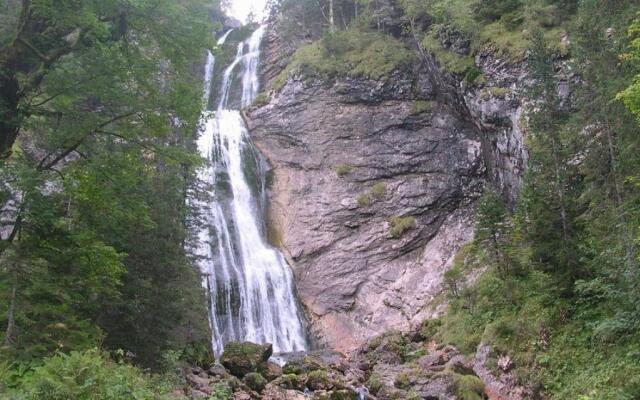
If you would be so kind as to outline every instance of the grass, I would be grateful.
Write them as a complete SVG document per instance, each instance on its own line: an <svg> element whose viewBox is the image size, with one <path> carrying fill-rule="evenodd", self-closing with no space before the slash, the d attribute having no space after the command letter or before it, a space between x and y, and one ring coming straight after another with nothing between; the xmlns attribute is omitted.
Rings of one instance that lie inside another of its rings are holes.
<svg viewBox="0 0 640 400"><path fill-rule="evenodd" d="M417 60L417 55L413 52L402 42L390 36L377 32L360 31L354 27L349 29L330 34L312 43L299 47L293 55L288 65L274 81L273 88L279 90L283 87L289 77L294 74L299 73L306 76L317 75L324 79L331 79L341 76L349 76L376 79L387 76L395 70L407 68Z"/></svg>
<svg viewBox="0 0 640 400"><path fill-rule="evenodd" d="M469 56L464 56L448 50L444 48L433 31L425 36L421 43L422 47L434 55L444 69L455 74L463 75L473 68L475 68L475 63L473 58Z"/></svg>
<svg viewBox="0 0 640 400"><path fill-rule="evenodd" d="M375 184L365 193L360 194L357 199L357 202L360 207L367 207L373 204L374 202L384 200L387 194L387 188L385 182L379 182Z"/></svg>
<svg viewBox="0 0 640 400"><path fill-rule="evenodd" d="M555 292L552 278L546 273L531 269L518 275L500 278L491 266L470 287L462 288L458 296L450 294L449 311L438 319L425 321L422 326L421 335L441 343L454 345L464 353L473 354L481 342L491 346L492 350L486 366L498 373L497 358L508 354L514 362L513 374L519 384L527 384L536 389L544 388L546 398L553 400L571 399L597 400L637 399L640 395L640 342L638 335L618 336L607 341L597 339L594 322L603 317L588 305L572 304ZM469 269L486 268L488 261L481 246L464 246L464 256L457 257L456 265L468 274ZM472 397L464 397L459 393L459 398L477 399Z"/></svg>
<svg viewBox="0 0 640 400"><path fill-rule="evenodd" d="M405 234L406 232L415 227L416 223L415 217L411 216L407 216L403 217L392 217L390 220L390 234L392 238L399 238Z"/></svg>
<svg viewBox="0 0 640 400"><path fill-rule="evenodd" d="M401 372L395 377L394 384L395 387L401 389L405 389L410 387L411 385L411 381L408 373L406 372Z"/></svg>
<svg viewBox="0 0 640 400"><path fill-rule="evenodd" d="M386 184L382 182L377 182L379 183L374 184L370 190L369 193L372 198L376 200L382 200L386 197L387 193L387 189Z"/></svg>
<svg viewBox="0 0 640 400"><path fill-rule="evenodd" d="M373 201L370 195L366 193L359 195L357 199L357 202L360 207L367 207L373 204Z"/></svg>
<svg viewBox="0 0 640 400"><path fill-rule="evenodd" d="M261 107L269 103L269 97L266 92L261 92L256 95L256 96L251 106L254 107Z"/></svg>
<svg viewBox="0 0 640 400"><path fill-rule="evenodd" d="M472 375L457 375L453 386L454 392L459 400L483 400L484 396L484 385L482 381L476 376Z"/></svg>
<svg viewBox="0 0 640 400"><path fill-rule="evenodd" d="M334 167L334 170L339 177L343 177L349 174L353 169L353 168L350 164L342 163L344 164L339 164Z"/></svg>

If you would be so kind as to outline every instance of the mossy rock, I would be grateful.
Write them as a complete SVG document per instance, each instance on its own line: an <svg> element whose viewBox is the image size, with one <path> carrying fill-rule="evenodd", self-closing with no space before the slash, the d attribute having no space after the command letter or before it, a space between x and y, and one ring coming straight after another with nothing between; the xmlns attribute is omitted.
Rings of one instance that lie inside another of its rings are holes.
<svg viewBox="0 0 640 400"><path fill-rule="evenodd" d="M244 376L243 380L245 384L253 390L259 392L261 392L268 383L267 379L263 377L260 373L254 372L250 372Z"/></svg>
<svg viewBox="0 0 640 400"><path fill-rule="evenodd" d="M303 391L305 389L307 381L307 377L305 375L289 374L285 374L274 380L272 383L273 384L284 389L295 390Z"/></svg>
<svg viewBox="0 0 640 400"><path fill-rule="evenodd" d="M225 345L225 350L220 360L222 365L232 374L240 378L251 372L258 372L266 369L266 362L272 354L272 344L259 345L249 342L230 342Z"/></svg>
<svg viewBox="0 0 640 400"><path fill-rule="evenodd" d="M367 359L372 362L383 362L391 364L399 364L404 362L409 352L408 342L402 333L398 331L391 331L372 339L368 342L369 351L366 355Z"/></svg>
<svg viewBox="0 0 640 400"><path fill-rule="evenodd" d="M291 360L286 363L283 368L283 374L303 374L318 370L324 370L325 366L318 360L313 357L307 355L300 359Z"/></svg>
<svg viewBox="0 0 640 400"><path fill-rule="evenodd" d="M454 379L453 387L452 390L459 400L483 400L487 399L484 383L476 376L472 375L457 375Z"/></svg>
<svg viewBox="0 0 640 400"><path fill-rule="evenodd" d="M312 390L327 390L334 389L335 385L327 371L321 370L315 370L317 371L312 371L307 374L307 387Z"/></svg>
<svg viewBox="0 0 640 400"><path fill-rule="evenodd" d="M317 400L357 400L359 395L350 390L333 390L331 391L323 391L315 392L313 398Z"/></svg>

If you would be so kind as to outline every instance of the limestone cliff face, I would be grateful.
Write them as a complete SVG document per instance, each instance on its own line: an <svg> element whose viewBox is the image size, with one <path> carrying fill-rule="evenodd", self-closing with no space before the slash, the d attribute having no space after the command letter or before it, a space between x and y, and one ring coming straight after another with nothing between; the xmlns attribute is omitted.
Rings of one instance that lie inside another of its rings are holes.
<svg viewBox="0 0 640 400"><path fill-rule="evenodd" d="M472 238L474 202L482 191L485 174L485 164L477 127L455 107L447 105L434 87L434 80L427 67L416 65L412 71L397 72L378 81L347 78L330 83L292 78L265 106L250 111L247 117L252 137L273 166L273 181L270 189L272 238L286 253L294 271L299 295L310 319L312 334L334 349L349 352L372 336L390 329L405 329L436 312L433 300L441 292L442 278L457 250ZM265 65L276 65L281 46L276 35L270 34L266 46ZM406 217L410 229L393 238L391 227L394 217ZM267 81L274 76L273 70L267 69L265 75Z"/></svg>

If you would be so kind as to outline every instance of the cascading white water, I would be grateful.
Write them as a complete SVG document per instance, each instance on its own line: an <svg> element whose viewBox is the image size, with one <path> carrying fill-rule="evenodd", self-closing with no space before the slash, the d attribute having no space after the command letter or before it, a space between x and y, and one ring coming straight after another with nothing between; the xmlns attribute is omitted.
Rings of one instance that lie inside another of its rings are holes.
<svg viewBox="0 0 640 400"><path fill-rule="evenodd" d="M261 41L265 28L261 25L247 41L239 44L235 60L223 73L218 107L215 113L203 116L204 129L198 141L199 152L211 162L200 171L200 178L212 185L214 202L205 208L210 227L199 230L197 254L201 257L200 266L206 278L205 284L211 295L209 318L212 330L212 343L215 354L219 357L227 341L249 341L257 343L272 343L276 353L305 350L306 346L304 330L295 297L291 271L282 254L266 242L262 201L265 194L265 173L264 162L250 141L239 110L229 109L233 95L231 91L234 82L240 78L241 85L240 108L252 104L258 91L259 82L257 73ZM205 101L209 99L214 57L208 54L205 76ZM223 44L228 33L218 42Z"/></svg>

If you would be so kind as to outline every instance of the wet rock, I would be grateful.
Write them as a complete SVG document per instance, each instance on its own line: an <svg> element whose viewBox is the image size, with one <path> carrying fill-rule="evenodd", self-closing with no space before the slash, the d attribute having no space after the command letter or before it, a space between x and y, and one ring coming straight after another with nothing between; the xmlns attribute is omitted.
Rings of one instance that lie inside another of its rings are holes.
<svg viewBox="0 0 640 400"><path fill-rule="evenodd" d="M237 377L241 378L248 373L266 369L268 360L272 353L272 344L260 345L248 342L238 343L240 342L230 342L225 345L225 349L220 361L223 366L232 374Z"/></svg>

